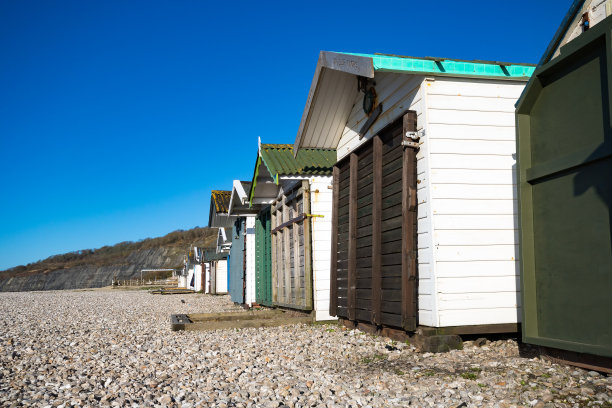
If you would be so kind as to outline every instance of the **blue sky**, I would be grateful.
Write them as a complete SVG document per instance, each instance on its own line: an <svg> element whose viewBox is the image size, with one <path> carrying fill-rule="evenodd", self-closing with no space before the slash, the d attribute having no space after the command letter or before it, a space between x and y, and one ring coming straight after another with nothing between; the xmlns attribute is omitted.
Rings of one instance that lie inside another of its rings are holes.
<svg viewBox="0 0 612 408"><path fill-rule="evenodd" d="M35 261L53 254L157 236L176 230L207 225L210 190L230 189L233 178L251 179L259 136L267 143L293 143L320 50L391 54L537 63L572 1L518 1L358 2L274 2L138 1L23 1L0 1L0 269Z"/></svg>

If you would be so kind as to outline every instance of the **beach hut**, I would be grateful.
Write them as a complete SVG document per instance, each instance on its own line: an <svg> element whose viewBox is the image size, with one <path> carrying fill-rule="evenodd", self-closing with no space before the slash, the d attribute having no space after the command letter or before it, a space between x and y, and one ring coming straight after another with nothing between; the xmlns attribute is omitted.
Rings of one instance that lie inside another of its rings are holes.
<svg viewBox="0 0 612 408"><path fill-rule="evenodd" d="M259 205L250 206L247 193L250 189L251 183L244 181L234 180L233 187L227 213L235 219L232 231L232 242L229 259L230 259L229 291L232 301L250 307L256 303L255 294L255 218L259 211Z"/></svg>
<svg viewBox="0 0 612 408"><path fill-rule="evenodd" d="M249 198L252 206L260 205L262 209L256 220L257 258L257 303L315 312L316 320L328 320L332 318L329 313L329 278L331 213L331 172L336 159L335 149L304 149L295 157L292 144L260 144Z"/></svg>
<svg viewBox="0 0 612 408"><path fill-rule="evenodd" d="M228 253L218 253L215 251L205 251L204 258L209 265L209 278L207 279L208 285L207 293L216 295L219 294L226 294L228 291L228 267L227 263Z"/></svg>
<svg viewBox="0 0 612 408"><path fill-rule="evenodd" d="M612 92L612 32L611 1L575 1L552 40L517 105L519 174L523 316L522 333L524 342L539 345L543 353L584 367L612 372L612 135L610 131L610 96Z"/></svg>
<svg viewBox="0 0 612 408"><path fill-rule="evenodd" d="M514 105L535 67L527 64L326 52L321 51L294 146L297 155L308 149L336 148L337 160L333 173L333 217L331 248L331 313L348 323L379 330L433 334L516 332L520 314L515 177L515 128Z"/></svg>
<svg viewBox="0 0 612 408"><path fill-rule="evenodd" d="M209 254L211 265L211 294L224 294L228 292L229 269L228 262L232 239L231 233L235 219L235 217L229 215L228 211L232 192L225 190L213 190L211 193L211 198L209 210L209 219L208 226L212 228L218 228L216 248L216 254L219 254L218 259Z"/></svg>

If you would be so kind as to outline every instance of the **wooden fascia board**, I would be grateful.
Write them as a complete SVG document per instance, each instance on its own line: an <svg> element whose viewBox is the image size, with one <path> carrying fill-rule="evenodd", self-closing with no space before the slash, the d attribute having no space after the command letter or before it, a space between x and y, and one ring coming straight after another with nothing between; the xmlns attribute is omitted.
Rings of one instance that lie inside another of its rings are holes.
<svg viewBox="0 0 612 408"><path fill-rule="evenodd" d="M298 150L302 147L304 130L308 127L312 111L312 107L315 102L320 89L325 69L329 69L370 78L374 78L374 67L372 58L368 57L325 51L321 51L319 57L311 85L309 91L306 103L294 144L294 157L297 157Z"/></svg>

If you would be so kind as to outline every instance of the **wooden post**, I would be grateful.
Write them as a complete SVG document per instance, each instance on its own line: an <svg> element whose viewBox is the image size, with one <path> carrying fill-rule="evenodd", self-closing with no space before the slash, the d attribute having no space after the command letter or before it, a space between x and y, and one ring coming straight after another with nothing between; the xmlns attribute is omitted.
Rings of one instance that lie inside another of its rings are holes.
<svg viewBox="0 0 612 408"><path fill-rule="evenodd" d="M402 327L406 330L412 331L416 330L417 313L416 294L416 221L417 217L416 210L417 205L416 194L416 149L409 147L405 147L403 153L402 188L402 210L403 214L402 221L402 277L401 281L402 291L402 302L401 315ZM403 129L402 140L409 140L405 132L415 132L417 128L417 115L415 111L408 111L403 118Z"/></svg>
<svg viewBox="0 0 612 408"><path fill-rule="evenodd" d="M349 205L349 225L348 248L348 292L347 296L348 306L348 316L350 320L355 320L356 310L356 268L357 250L356 246L357 242L357 194L358 172L358 155L351 152L350 159Z"/></svg>
<svg viewBox="0 0 612 408"><path fill-rule="evenodd" d="M372 208L372 292L371 296L372 314L372 324L381 325L382 280L382 257L381 253L382 245L381 243L382 239L382 141L379 135L376 135L373 140L373 185Z"/></svg>
<svg viewBox="0 0 612 408"><path fill-rule="evenodd" d="M333 179L332 212L331 243L330 288L330 310L329 312L331 316L337 316L337 299L338 295L337 286L337 268L338 246L338 222L339 200L339 185L340 171L337 165L333 167Z"/></svg>
<svg viewBox="0 0 612 408"><path fill-rule="evenodd" d="M311 228L311 217L306 216L303 222L304 260L304 303L307 309L314 309L313 300L313 286L314 288L312 265L312 248L311 241L312 237ZM310 195L310 184L309 180L303 180L302 182L303 196L303 212L306 214L310 214L311 210Z"/></svg>

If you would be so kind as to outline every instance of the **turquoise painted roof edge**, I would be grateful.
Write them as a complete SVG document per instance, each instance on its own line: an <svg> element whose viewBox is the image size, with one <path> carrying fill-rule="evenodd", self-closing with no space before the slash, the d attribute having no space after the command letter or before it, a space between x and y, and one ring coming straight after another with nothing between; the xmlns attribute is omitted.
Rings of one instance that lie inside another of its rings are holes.
<svg viewBox="0 0 612 408"><path fill-rule="evenodd" d="M340 54L352 55L373 58L374 71L379 71L414 72L447 75L495 77L525 79L531 77L536 67L535 66L511 64L503 66L495 62L479 62L461 61L449 59L432 60L413 57L403 57L383 55L358 53L345 53Z"/></svg>

